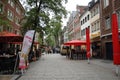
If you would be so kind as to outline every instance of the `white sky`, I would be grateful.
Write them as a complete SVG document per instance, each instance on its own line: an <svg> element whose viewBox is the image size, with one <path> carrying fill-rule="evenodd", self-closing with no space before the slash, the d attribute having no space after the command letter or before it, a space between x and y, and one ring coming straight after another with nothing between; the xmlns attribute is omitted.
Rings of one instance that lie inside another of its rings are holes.
<svg viewBox="0 0 120 80"><path fill-rule="evenodd" d="M80 5L87 6L88 4L91 0L68 0L68 3L64 5L66 7L66 11L67 10L71 12L76 10L76 5ZM66 22L68 21L69 15L68 15L67 19L63 19L62 22L63 20L63 26L66 26ZM26 0L20 0L22 2Z"/></svg>
<svg viewBox="0 0 120 80"><path fill-rule="evenodd" d="M76 5L78 5L87 6L88 4L91 0L68 0L68 2L69 3L65 4L66 10L70 11L71 12L76 10ZM66 26L66 22L68 21L69 15L68 15L67 19L63 19L63 26Z"/></svg>

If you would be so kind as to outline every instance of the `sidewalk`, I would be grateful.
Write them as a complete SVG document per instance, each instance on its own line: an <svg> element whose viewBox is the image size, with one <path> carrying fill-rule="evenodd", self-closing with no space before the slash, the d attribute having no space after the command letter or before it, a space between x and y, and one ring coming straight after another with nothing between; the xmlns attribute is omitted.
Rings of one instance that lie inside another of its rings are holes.
<svg viewBox="0 0 120 80"><path fill-rule="evenodd" d="M14 76L11 75L0 75L0 80L9 80Z"/></svg>
<svg viewBox="0 0 120 80"><path fill-rule="evenodd" d="M99 59L92 59L90 60L91 64L97 65L104 68L111 70L113 73L114 75L115 73L116 65L113 64L113 61L109 60ZM120 77L120 64L119 67L119 72L118 76Z"/></svg>
<svg viewBox="0 0 120 80"><path fill-rule="evenodd" d="M0 76L0 80L20 80L18 79L16 79L20 77L20 79L21 80L30 78L28 79L32 80L32 78L37 77L45 78L46 79L47 77L51 77L46 75L53 75L48 73L51 71L52 68L54 70L53 73L54 75L55 73L54 78L55 76L56 75L61 78L62 77L63 77L65 76L61 74L61 76L58 75L59 71L58 73L59 69L54 68L56 69L53 68L58 65L61 66L63 64L66 64L63 66L63 68L68 69L67 71L65 70L66 73L65 73L64 73L69 79L70 75L71 74L69 73L66 72L70 72L68 71L71 70L70 71L74 72L74 75L73 77L77 76L75 75L76 73L77 75L80 74L82 75L83 73L86 74L90 73L94 74L96 74L92 72L96 72L96 70L97 69L103 70L107 71L112 72L113 75L116 76L115 73L115 69L116 67L113 63L113 61L100 59L91 59L90 61L90 65L86 64L87 62L87 60L69 60L63 57L62 58L65 60L62 60L63 62L66 61L65 63L61 63L57 64L57 62L55 66L54 64L51 68L46 65L50 65L50 64L52 65L52 63L47 63L50 62L54 62L54 59L50 57L48 60L49 55L46 59L46 55L43 59L41 59L38 61L31 64L29 65L31 65L30 69L28 69L27 73L24 74L26 75L21 77L20 75L2 75ZM91 70L92 68L87 70L90 71L87 73L81 72L82 70L81 68L87 68L85 67L89 68L87 67L95 67L95 69L96 67L95 71L91 72L93 70ZM71 69L71 67L77 67L74 69L78 68L78 65L80 68L80 65L81 67L79 70L75 70L78 72L76 72L72 70ZM118 78L120 78L120 65L119 68L119 73ZM65 65L71 65L70 69L69 68L69 67L66 68L66 66ZM55 62L60 59L61 57L59 58L60 57L56 58L55 57L56 61ZM31 75L33 76L30 75L34 73L36 73L36 77L35 75ZM59 70L63 72L65 72L63 71L62 70L62 68ZM35 70L37 69L37 71L36 72L32 72L35 71ZM82 66L81 65L81 63L83 65L85 66ZM36 67L35 69L32 67ZM61 62L61 61L57 61L60 62ZM45 71L44 69L45 67ZM48 69L49 67L50 69ZM102 71L101 73L103 73ZM67 74L68 74L69 74L68 76ZM79 77L81 75L78 76ZM90 77L92 77L91 75ZM108 77L110 77L109 75ZM23 79L21 79L22 77ZM38 80L37 78L36 80ZM70 80L72 80L71 78ZM75 80L77 80L76 78ZM29 73L30 72L32 73ZM26 78L27 77L29 78Z"/></svg>

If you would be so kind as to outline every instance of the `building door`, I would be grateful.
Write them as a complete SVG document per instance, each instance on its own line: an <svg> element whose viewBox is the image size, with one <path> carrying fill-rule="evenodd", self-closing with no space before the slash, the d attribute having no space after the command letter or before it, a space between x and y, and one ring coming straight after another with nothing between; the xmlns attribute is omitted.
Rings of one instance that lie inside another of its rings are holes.
<svg viewBox="0 0 120 80"><path fill-rule="evenodd" d="M111 60L113 60L113 51L112 42L108 42L107 44L106 42L106 59Z"/></svg>

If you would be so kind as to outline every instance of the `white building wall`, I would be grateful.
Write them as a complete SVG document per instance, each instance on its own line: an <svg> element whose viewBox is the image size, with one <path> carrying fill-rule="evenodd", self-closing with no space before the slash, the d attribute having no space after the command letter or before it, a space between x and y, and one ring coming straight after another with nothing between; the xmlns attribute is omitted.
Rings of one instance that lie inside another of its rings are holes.
<svg viewBox="0 0 120 80"><path fill-rule="evenodd" d="M87 21L82 24L81 25L81 32L84 30L89 26L90 26L90 13L91 12L87 11L80 17L80 24L82 20L83 22L83 18L85 21L85 16L86 18L89 14L89 21L87 18ZM82 35L82 32L81 35L81 40L86 40L86 32L85 30L85 35Z"/></svg>

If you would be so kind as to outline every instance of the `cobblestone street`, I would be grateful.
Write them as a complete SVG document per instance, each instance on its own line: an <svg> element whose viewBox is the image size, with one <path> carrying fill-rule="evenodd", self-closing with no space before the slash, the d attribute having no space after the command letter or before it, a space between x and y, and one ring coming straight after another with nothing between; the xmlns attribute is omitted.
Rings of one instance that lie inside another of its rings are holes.
<svg viewBox="0 0 120 80"><path fill-rule="evenodd" d="M120 80L120 76L118 77L115 75L114 70L114 65L111 64L111 62L107 62L103 64L107 64L109 64L105 66L105 65L102 66L102 64L98 65L100 61L98 60L94 61L96 60L91 60L91 63L89 64L88 65L86 60L70 60L65 57L66 56L62 56L59 54L46 54L42 56L41 59L35 62L33 62L30 64L30 68L27 71L23 76L18 79L21 80ZM106 67L109 66L108 68Z"/></svg>

